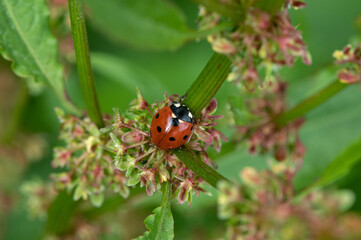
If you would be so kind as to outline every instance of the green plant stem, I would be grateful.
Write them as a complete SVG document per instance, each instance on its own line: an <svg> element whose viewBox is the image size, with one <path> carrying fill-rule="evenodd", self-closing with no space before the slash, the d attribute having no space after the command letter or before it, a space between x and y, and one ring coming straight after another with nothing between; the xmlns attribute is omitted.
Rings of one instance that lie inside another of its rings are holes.
<svg viewBox="0 0 361 240"><path fill-rule="evenodd" d="M281 126L286 124L300 117L305 115L308 112L321 104L330 98L335 95L348 86L348 84L341 83L338 79L325 88L318 92L312 96L306 99L291 109L275 117L273 120L277 125Z"/></svg>
<svg viewBox="0 0 361 240"><path fill-rule="evenodd" d="M229 17L233 22L237 22L238 23L244 21L246 14L246 12L240 2L236 1L229 3L223 3L219 0L192 0L198 4L202 5L207 9L210 11L214 11L222 15L222 16Z"/></svg>
<svg viewBox="0 0 361 240"><path fill-rule="evenodd" d="M202 109L208 105L211 100L215 95L223 83L226 79L231 68L231 63L227 56L216 53L214 53L200 74L188 90L185 95L185 99L184 104L187 105L195 116L199 116Z"/></svg>
<svg viewBox="0 0 361 240"><path fill-rule="evenodd" d="M211 167L204 163L198 156L191 152L187 150L183 149L178 149L173 151L173 152L185 165L213 187L217 188L217 183L221 180L225 180L229 181L229 180L220 174Z"/></svg>
<svg viewBox="0 0 361 240"><path fill-rule="evenodd" d="M78 73L81 87L83 95L86 105L89 116L92 121L99 127L103 127L104 125L96 91L93 72L91 67L89 49L86 28L84 15L82 9L81 0L68 0L71 23L72 32L74 45L77 64Z"/></svg>

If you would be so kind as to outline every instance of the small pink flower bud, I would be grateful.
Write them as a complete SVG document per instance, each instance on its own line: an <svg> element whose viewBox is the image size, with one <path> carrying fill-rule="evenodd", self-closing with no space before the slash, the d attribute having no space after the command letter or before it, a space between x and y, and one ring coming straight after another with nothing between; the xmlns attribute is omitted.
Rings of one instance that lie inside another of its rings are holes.
<svg viewBox="0 0 361 240"><path fill-rule="evenodd" d="M189 192L192 188L190 183L188 181L186 182L182 182L179 189L179 193L177 199L179 204L183 204L184 202L188 200Z"/></svg>
<svg viewBox="0 0 361 240"><path fill-rule="evenodd" d="M211 144L212 142L212 138L211 134L210 134L204 130L200 129L202 128L196 126L194 130L194 132L200 140L206 143L207 144Z"/></svg>
<svg viewBox="0 0 361 240"><path fill-rule="evenodd" d="M233 54L237 52L237 48L232 42L225 38L219 38L221 39L217 39L212 42L212 49L216 52L223 54Z"/></svg>
<svg viewBox="0 0 361 240"><path fill-rule="evenodd" d="M135 143L142 142L144 138L144 137L145 136L140 133L136 131L132 131L128 132L121 136L121 140L126 143Z"/></svg>
<svg viewBox="0 0 361 240"><path fill-rule="evenodd" d="M348 84L353 84L358 82L360 80L354 75L356 74L351 73L344 69L342 69L338 74L338 76L340 80L340 82Z"/></svg>
<svg viewBox="0 0 361 240"><path fill-rule="evenodd" d="M208 115L212 114L216 111L217 107L217 101L214 97L210 102L206 108L204 112L204 115Z"/></svg>

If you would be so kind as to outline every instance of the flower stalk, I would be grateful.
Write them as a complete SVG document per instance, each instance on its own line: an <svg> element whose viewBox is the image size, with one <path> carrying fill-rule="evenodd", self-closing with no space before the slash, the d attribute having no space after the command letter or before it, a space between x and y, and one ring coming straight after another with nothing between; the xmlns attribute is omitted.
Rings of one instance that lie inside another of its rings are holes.
<svg viewBox="0 0 361 240"><path fill-rule="evenodd" d="M304 115L338 93L346 87L349 85L347 84L342 83L338 80L336 80L325 88L318 92L312 96L306 99L294 107L287 111L276 116L273 120L278 126L282 126Z"/></svg>
<svg viewBox="0 0 361 240"><path fill-rule="evenodd" d="M96 91L93 73L90 60L89 48L86 29L85 20L80 0L69 0L69 9L73 39L78 72L80 84L87 109L90 119L99 127L103 127L104 125Z"/></svg>
<svg viewBox="0 0 361 240"><path fill-rule="evenodd" d="M214 53L200 74L187 91L185 95L185 99L184 104L188 106L191 111L195 116L199 117L202 110L208 105L211 100L215 95L223 83L226 79L231 68L231 63L227 57L227 56L216 53Z"/></svg>

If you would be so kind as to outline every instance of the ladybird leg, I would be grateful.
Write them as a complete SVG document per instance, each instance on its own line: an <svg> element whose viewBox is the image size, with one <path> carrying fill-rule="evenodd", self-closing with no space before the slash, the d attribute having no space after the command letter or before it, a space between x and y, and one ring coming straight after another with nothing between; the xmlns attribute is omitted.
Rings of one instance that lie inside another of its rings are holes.
<svg viewBox="0 0 361 240"><path fill-rule="evenodd" d="M182 103L183 103L184 99L185 101L186 95L185 93L184 95L180 97L179 102Z"/></svg>

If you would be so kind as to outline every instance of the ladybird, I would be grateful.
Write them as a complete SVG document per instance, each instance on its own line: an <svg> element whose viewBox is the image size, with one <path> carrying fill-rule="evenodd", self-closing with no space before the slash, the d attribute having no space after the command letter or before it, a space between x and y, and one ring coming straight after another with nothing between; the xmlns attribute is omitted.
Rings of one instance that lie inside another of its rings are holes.
<svg viewBox="0 0 361 240"><path fill-rule="evenodd" d="M188 107L178 102L172 102L171 106L166 106L159 110L154 116L151 124L150 131L150 135L152 140L155 145L161 149L165 150L174 149L179 147L186 143L191 138L193 127L194 121L193 116Z"/></svg>

